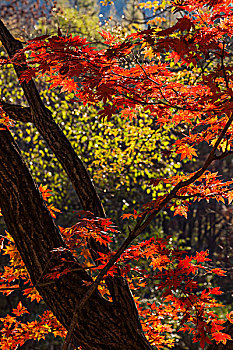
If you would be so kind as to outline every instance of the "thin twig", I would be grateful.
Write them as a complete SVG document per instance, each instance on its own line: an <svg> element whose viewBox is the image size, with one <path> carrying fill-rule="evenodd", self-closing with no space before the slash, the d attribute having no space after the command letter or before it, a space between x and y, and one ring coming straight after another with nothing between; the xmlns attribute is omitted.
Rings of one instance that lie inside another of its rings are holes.
<svg viewBox="0 0 233 350"><path fill-rule="evenodd" d="M48 285L56 283L56 280L49 281L38 283L38 281L35 285L23 287L15 287L11 286L3 288L0 288L0 292L11 291L9 290L16 291L23 291L29 289L31 289L39 287L43 287ZM75 268L70 271L66 271L68 272L65 274L76 272L74 271L87 270L91 269L95 269L98 267L95 265L91 265L93 266L85 267ZM40 276L40 278L39 281L41 278ZM2 237L4 237L3 235Z"/></svg>
<svg viewBox="0 0 233 350"><path fill-rule="evenodd" d="M188 179L177 184L158 206L159 207L147 217L147 215L145 212L133 230L118 250L110 259L103 269L101 270L96 279L90 287L85 295L80 302L75 305L75 309L68 333L64 344L62 350L67 350L73 334L77 321L78 312L81 310L87 301L92 295L96 290L99 284L110 269L136 237L138 237L158 214L166 204L168 204L172 199L176 197L177 192L182 188L188 186L202 176L211 163L216 159L215 153L224 136L226 132L230 126L233 120L233 112L214 145L209 155L202 168L199 170L192 176Z"/></svg>
<svg viewBox="0 0 233 350"><path fill-rule="evenodd" d="M224 55L225 41L223 44L222 54L220 58L221 58L221 66L223 73L223 75L227 90L229 87L228 81L224 65Z"/></svg>

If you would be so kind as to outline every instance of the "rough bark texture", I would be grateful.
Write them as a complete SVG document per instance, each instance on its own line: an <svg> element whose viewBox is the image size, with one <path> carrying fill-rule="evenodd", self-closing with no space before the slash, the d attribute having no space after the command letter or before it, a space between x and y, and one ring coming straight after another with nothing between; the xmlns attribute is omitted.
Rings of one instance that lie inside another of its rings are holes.
<svg viewBox="0 0 233 350"><path fill-rule="evenodd" d="M61 257L60 255L54 256L51 252L54 248L65 247L63 240L46 207L20 154L16 144L8 131L1 131L0 166L0 205L6 224L14 239L34 284L41 280L41 276L49 272L53 267L58 265ZM120 297L126 302L124 311L115 302L111 303L104 299L97 291L92 295L78 315L77 323L74 336L78 343L85 349L108 350L151 349L143 334L139 323L135 315L130 313L132 306L127 307L128 297L127 289L124 295L123 288L119 288L121 293ZM84 270L71 271L81 266L70 254L66 252L67 264L71 270L69 274L48 285L37 287L44 300L62 324L68 329L72 318L75 305L85 295L87 288L83 282L90 282L91 278Z"/></svg>
<svg viewBox="0 0 233 350"><path fill-rule="evenodd" d="M16 105L8 103L2 100L0 100L0 105L3 109L9 116L11 119L25 123L32 122L32 118L31 111L29 107L23 107L19 105Z"/></svg>
<svg viewBox="0 0 233 350"><path fill-rule="evenodd" d="M83 209L93 212L96 216L105 217L105 213L101 202L85 167L80 159L75 152L70 143L60 128L53 119L51 113L44 105L40 97L37 89L33 80L28 83L23 82L22 87L30 107L30 116L28 109L24 107L27 117L27 119L31 119L34 124L57 158L70 179L82 205ZM117 303L122 310L126 309L125 305L131 305L131 309L126 312L125 317L127 317L129 311L133 314L135 318L139 317L127 283L123 278L117 278L107 278L106 283L112 295L113 300ZM9 57L13 57L18 49L22 49L22 43L14 38L4 25L0 20L0 38L8 53ZM98 252L108 253L110 251L107 246L101 245L91 238L89 241L90 251L94 261L98 264L97 260L99 257ZM3 107L6 111L10 109L12 116L18 112L16 106L10 108L9 104L3 102ZM15 65L14 67L18 77L27 67L26 65L22 66ZM21 109L17 115L22 119L22 113ZM123 293L125 298L120 298ZM126 294L128 294L127 303L126 301Z"/></svg>
<svg viewBox="0 0 233 350"><path fill-rule="evenodd" d="M95 214L100 217L104 217L104 210L90 178L82 162L75 152L70 143L63 133L59 126L55 122L52 117L50 110L45 107L43 103L33 80L32 80L27 83L23 82L21 85L23 89L31 110L32 117L32 121L42 136L56 156L67 173L78 195L83 208L85 210L95 209ZM14 38L6 28L1 20L0 22L0 38L10 58L12 58L18 50L23 48L22 43ZM20 66L15 64L14 68L19 78L23 70L27 69L27 65Z"/></svg>
<svg viewBox="0 0 233 350"><path fill-rule="evenodd" d="M10 134L7 130L1 132L0 165L0 205L7 226L14 239L34 284L38 282L43 274L49 272L51 268L59 264L60 256L55 257L51 255L52 249L65 246L59 231L46 208L26 166L22 160L18 148ZM79 313L74 335L79 345L86 349L123 349L151 349L142 332L136 308L127 283L121 276L105 279L114 302L108 302L96 292L91 297ZM77 193L84 210L92 211L97 216L105 217L105 213L94 186L83 164L58 126L54 121L50 112L43 104L33 81L21 84L30 107L30 114L27 106L24 110L25 118L21 109L18 115L19 120L32 121L60 162L70 179ZM76 271L68 274L50 285L38 287L40 294L61 323L68 329L71 322L75 306L83 297L87 290L82 281L91 281L90 276L84 271ZM0 38L10 57L14 55L16 51L22 47L21 43L13 38L2 22L0 20ZM94 261L98 256L98 251L110 251L102 246L91 240L89 244ZM17 106L10 107L6 102L3 108L17 118ZM80 266L68 252L69 266L71 270ZM15 66L18 77L26 67Z"/></svg>

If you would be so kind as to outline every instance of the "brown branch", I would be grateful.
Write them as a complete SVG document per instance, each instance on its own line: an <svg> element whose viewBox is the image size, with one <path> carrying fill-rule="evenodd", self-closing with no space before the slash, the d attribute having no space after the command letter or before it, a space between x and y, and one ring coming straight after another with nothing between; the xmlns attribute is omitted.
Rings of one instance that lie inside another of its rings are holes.
<svg viewBox="0 0 233 350"><path fill-rule="evenodd" d="M60 128L53 119L50 110L46 108L41 99L35 84L31 79L28 83L24 82L21 84L30 107L31 115L33 123L61 164L69 178L78 196L84 210L93 212L97 217L105 217L105 213L101 202L88 173L83 163L74 150L66 137ZM19 50L23 48L22 43L14 38L0 19L0 38L10 58L12 58ZM99 257L98 252L109 252L108 247L101 245L92 239L89 240L91 254L95 262ZM13 65L18 77L28 68L26 63L23 65ZM5 107L9 108L9 104Z"/></svg>
<svg viewBox="0 0 233 350"><path fill-rule="evenodd" d="M172 200L180 189L189 185L195 181L202 176L209 166L216 158L215 153L224 136L226 132L230 126L233 120L233 113L231 113L231 115L222 131L214 145L209 155L202 168L198 170L195 174L188 179L177 184L159 205L158 209L157 209L152 213L151 213L145 221L145 222L140 225L137 229L132 232L136 239L136 237L141 234L154 218L161 210L162 208Z"/></svg>
<svg viewBox="0 0 233 350"><path fill-rule="evenodd" d="M77 315L78 312L84 305L93 293L97 288L104 276L109 270L116 262L123 252L127 249L134 239L140 235L147 227L158 213L173 199L177 197L177 192L182 188L187 186L191 184L202 176L211 163L216 159L215 153L224 136L226 132L230 126L233 120L233 112L231 115L209 154L209 155L202 168L199 170L192 176L188 179L177 184L159 205L157 209L146 218L146 213L144 213L140 220L136 225L134 229L123 243L116 253L112 256L108 262L98 275L95 281L94 281L82 300L80 302L79 307L75 314Z"/></svg>
<svg viewBox="0 0 233 350"><path fill-rule="evenodd" d="M55 284L56 282L56 280L50 280L52 281L48 281L39 283L37 282L35 285L23 287L15 287L11 286L7 287L0 287L0 292L11 291L23 291L29 289L31 289L39 287L43 287L48 285ZM96 268L96 265L91 266L87 267L73 268L68 272L65 274L76 272L74 271L79 271L92 269Z"/></svg>
<svg viewBox="0 0 233 350"><path fill-rule="evenodd" d="M45 270L50 271L60 263L60 254L51 258L51 252L55 248L62 247L66 248L60 233L53 220L38 190L35 185L26 165L23 161L18 148L8 130L1 130L0 162L0 205L7 227L13 238L20 254L30 275L33 285L37 284ZM131 348L138 350L151 350L150 346L143 335L141 328L130 305L133 301L129 300L126 287L121 289L121 279L119 278L119 288L125 303L119 301L109 302L101 296L98 291L94 292L76 318L77 329L73 333L79 345L88 350L101 350L104 348L114 350L127 350ZM64 268L72 268L71 261L75 271L63 275L52 283L38 285L37 289L50 309L65 328L69 329L72 320L75 307L85 295L88 289L84 282L91 283L92 279L82 267L75 260L71 253L67 252L65 256Z"/></svg>
<svg viewBox="0 0 233 350"><path fill-rule="evenodd" d="M203 195L203 193L199 193L187 195L175 195L174 198L177 199L185 200L186 199L190 199L194 197L200 197L198 198L202 197L202 199L207 199L205 198L211 199L213 196L213 198L220 194L220 193L216 192L215 194L214 192L209 194ZM232 188L228 188L230 189L227 189L223 191L222 192L221 190L221 195L229 192L232 191Z"/></svg>
<svg viewBox="0 0 233 350"><path fill-rule="evenodd" d="M73 149L70 143L53 119L50 111L44 105L41 99L35 84L31 79L28 83L24 82L21 84L30 107L33 122L36 127L58 159L71 181L77 193L84 210L92 211L96 216L104 217L104 210L91 180L83 164ZM23 48L22 43L14 38L0 19L0 39L10 58L11 58L15 55L17 51ZM13 65L18 77L28 68L25 62L25 65Z"/></svg>
<svg viewBox="0 0 233 350"><path fill-rule="evenodd" d="M43 104L33 80L30 80L28 83L24 82L21 84L31 110L32 118L33 123L58 159L70 179L75 190L80 200L83 209L93 212L96 216L105 217L105 213L103 207L93 184L82 162L75 152L70 143L53 119L50 111ZM114 302L114 304L123 319L127 319L130 313L129 325L134 328L141 329L138 313L127 283L124 278L120 277L120 272L119 276L106 278L106 283ZM14 56L18 50L22 49L22 44L13 37L0 19L0 39L7 51L10 58ZM107 253L110 251L108 247L100 244L93 239L89 239L90 253L98 265L99 252ZM24 70L28 68L26 64L22 66L14 65L15 70L19 78ZM72 333L75 332L73 328Z"/></svg>
<svg viewBox="0 0 233 350"><path fill-rule="evenodd" d="M0 105L2 108L12 120L19 121L25 123L31 123L32 121L32 116L31 111L29 107L24 107L19 105L13 104L8 103L0 99Z"/></svg>
<svg viewBox="0 0 233 350"><path fill-rule="evenodd" d="M63 345L62 350L68 350L68 347L72 338L72 335L74 331L76 325L76 321L78 314L92 295L97 289L100 283L105 275L108 271L114 264L129 245L132 241L130 235L125 241L120 248L108 262L105 266L100 272L95 280L92 284L87 291L87 292L84 297L80 300L80 302L76 304L73 316L67 336Z"/></svg>
<svg viewBox="0 0 233 350"><path fill-rule="evenodd" d="M224 152L220 155L219 156L215 156L215 160L221 160L227 157L228 156L233 154L233 151L226 151Z"/></svg>
<svg viewBox="0 0 233 350"><path fill-rule="evenodd" d="M224 55L225 43L224 41L223 46L222 53L220 57L221 62L221 66L223 74L224 79L226 86L227 90L229 87L229 85L225 69L224 64Z"/></svg>

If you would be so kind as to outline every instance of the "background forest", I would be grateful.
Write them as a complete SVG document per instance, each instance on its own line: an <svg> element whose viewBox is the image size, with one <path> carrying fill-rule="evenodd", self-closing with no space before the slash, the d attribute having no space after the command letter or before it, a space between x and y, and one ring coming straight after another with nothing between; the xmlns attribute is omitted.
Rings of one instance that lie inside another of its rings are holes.
<svg viewBox="0 0 233 350"><path fill-rule="evenodd" d="M105 208L107 214L120 229L128 230L128 223L118 218L133 209L137 210L145 203L155 198L155 191L150 185L150 180L177 174L187 171L193 172L198 169L209 149L202 150L203 158L195 161L187 160L183 169L179 163L180 157L169 153L170 144L178 138L183 129L173 131L168 128L160 129L147 114L138 112L137 118L128 119L126 115L120 115L109 121L101 119L98 115L100 105L86 107L82 104L71 105L68 101L72 98L72 94L63 94L58 89L49 90L49 84L37 78L37 86L44 103L57 113L54 116L77 153L85 163L91 176L95 182L98 193ZM153 9L149 1L144 7L135 0L116 1L110 6L105 6L94 0L59 0L55 4L49 1L19 1L6 1L0 4L0 13L9 29L17 39L23 42L34 37L50 33L57 33L58 28L64 33L75 33L85 37L96 46L104 48L103 39L99 33L100 28L106 28L116 35L123 38L128 34L139 29L146 29L149 25L164 28L167 22L172 23L176 19L163 3L158 5L157 9ZM226 307L219 310L224 314L232 309L233 281L233 225L233 207L210 199L209 203L202 201L193 203L190 207L187 218L175 214L172 207L161 213L146 231L143 238L148 238L155 233L160 237L172 236L172 244L178 245L193 252L197 251L208 250L214 266L222 268L227 271L227 277L216 277L206 282L200 280L200 287L206 287L206 283L222 287L223 293L219 298ZM77 212L81 209L69 180L60 165L55 159L51 151L30 123L24 124L18 121L13 131L27 163L38 185L47 185L54 195L47 200L63 213L56 213L56 221L59 226L66 227L75 223ZM0 102L7 109L7 103L27 105L13 69L9 66L0 68ZM19 290L7 295L0 295L0 317L11 310L16 301L23 300L26 306L28 301ZM40 349L57 350L61 348L61 339L52 337L38 342L29 341L19 349L25 350ZM233 161L231 157L213 163L211 170L218 170L227 180L233 177ZM199 345L192 343L190 336L176 333L176 349L183 349L197 350ZM196 80L200 71L197 71L195 76L183 68L170 67L176 71L180 80ZM153 287L148 285L143 291L141 297L152 302L155 297ZM41 311L42 305L28 304L29 310L36 315ZM117 235L112 238L116 247L121 244L123 237ZM3 220L0 216L0 233L4 233L6 227ZM1 266L8 262L6 255L0 255ZM1 59L5 57L5 50L0 46ZM133 218L129 224L133 226ZM142 268L149 269L149 265ZM16 127L19 122L20 128Z"/></svg>

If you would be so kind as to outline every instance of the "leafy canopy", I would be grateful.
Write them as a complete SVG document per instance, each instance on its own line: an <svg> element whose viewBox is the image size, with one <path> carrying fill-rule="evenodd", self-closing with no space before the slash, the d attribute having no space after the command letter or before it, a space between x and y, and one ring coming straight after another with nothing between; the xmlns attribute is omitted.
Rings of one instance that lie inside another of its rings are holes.
<svg viewBox="0 0 233 350"><path fill-rule="evenodd" d="M180 331L187 331L193 335L193 341L199 341L202 348L213 340L224 343L231 337L223 331L223 322L212 309L221 305L212 296L221 294L220 288L207 288L198 293L197 288L196 277L199 271L221 275L225 274L223 270L210 267L207 252L200 252L190 256L172 247L169 240L154 238L132 245L133 240L140 235L163 208L173 206L176 214L187 216L189 202L213 199L219 201L232 203L232 181L225 181L209 168L214 161L222 159L231 154L233 145L232 120L232 68L229 57L231 53L233 28L233 15L231 1L170 1L174 12L179 15L175 24L166 29L152 28L130 34L124 39L105 31L100 32L107 48L98 49L81 36L63 35L44 35L31 40L13 59L14 64L21 65L27 52L30 68L21 75L20 82L27 81L34 77L45 76L51 88L61 87L61 92L73 93L75 97L72 102L78 101L91 106L103 103L97 115L110 121L114 115L120 114L125 118L135 118L140 113L144 113L151 117L157 125L176 129L180 137L169 148L166 155L179 154L181 161L198 157L203 144L207 144L210 150L202 167L193 173L180 174L152 180L151 185L158 189L156 198L143 206L140 212L125 214L124 219L132 216L138 220L134 229L130 232L129 237L119 250L108 254L100 254L98 267L93 266L86 240L91 237L105 245L111 242L111 236L116 230L109 219L99 219L86 212L82 213L76 225L61 230L68 249L83 259L83 268L89 269L94 279L103 270L105 276L116 272L116 264L129 281L133 291L144 287L148 280L153 279L155 290L159 292L161 305L154 303L141 303L136 299L144 331L151 344L158 348L174 345L169 333L174 331L165 321L171 319L177 323ZM11 289L8 283L14 283L13 288L17 288L15 281L23 276L27 287L25 291L31 298L39 300L30 283L30 279L9 235L5 252L11 256L11 267L6 267L1 277L3 287L8 294ZM16 327L29 327L15 321L15 317L8 316L1 320L3 324L1 341L3 348L13 348L16 340L22 343L31 337L37 338L39 334L21 333ZM43 280L51 281L70 271L62 269L62 258L61 265L49 275L43 276ZM107 299L112 300L102 278L97 288ZM151 268L150 273L136 266L140 258L149 262ZM183 69L189 72L189 79L177 80L177 72ZM17 317L27 311L20 303L13 313ZM58 323L48 331L61 335ZM43 186L40 189L45 201L48 195L47 188ZM8 126L9 120L3 114L3 122ZM54 206L49 206L53 216L56 210ZM51 322L50 314L46 321L49 326ZM55 253L61 253L59 249Z"/></svg>

